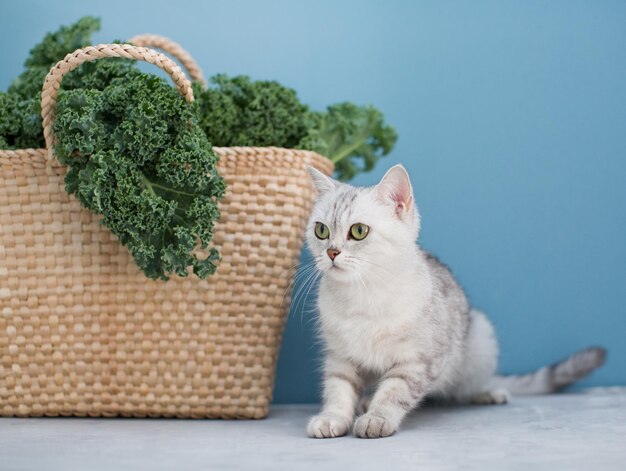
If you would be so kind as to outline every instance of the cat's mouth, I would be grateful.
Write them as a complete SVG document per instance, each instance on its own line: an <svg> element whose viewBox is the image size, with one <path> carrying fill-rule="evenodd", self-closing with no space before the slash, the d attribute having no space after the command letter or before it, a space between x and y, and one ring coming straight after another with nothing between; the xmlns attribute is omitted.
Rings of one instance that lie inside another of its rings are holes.
<svg viewBox="0 0 626 471"><path fill-rule="evenodd" d="M334 272L346 272L345 267L338 266L338 265L334 263L330 266L329 271Z"/></svg>

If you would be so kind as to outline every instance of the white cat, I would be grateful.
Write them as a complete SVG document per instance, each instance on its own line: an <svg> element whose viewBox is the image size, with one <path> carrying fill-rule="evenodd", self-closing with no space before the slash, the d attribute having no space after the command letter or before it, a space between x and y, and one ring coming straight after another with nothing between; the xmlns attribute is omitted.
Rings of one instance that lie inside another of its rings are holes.
<svg viewBox="0 0 626 471"><path fill-rule="evenodd" d="M397 430L403 418L427 396L455 401L488 404L500 404L508 402L509 394L537 394L555 392L584 376L604 362L605 349L593 348L578 352L564 361L523 376L496 376L498 348L492 325L483 313L471 308L462 289L446 266L420 249L416 242L420 227L420 220L408 174L400 164L389 170L377 186L358 188L331 179L313 168L308 169L319 195L307 227L307 242L321 276L318 301L321 333L325 346L323 406L320 414L310 419L306 432L312 437L325 438L344 436L353 426L355 436L374 438L389 436ZM353 422L359 400L368 388L374 389L366 411Z"/></svg>

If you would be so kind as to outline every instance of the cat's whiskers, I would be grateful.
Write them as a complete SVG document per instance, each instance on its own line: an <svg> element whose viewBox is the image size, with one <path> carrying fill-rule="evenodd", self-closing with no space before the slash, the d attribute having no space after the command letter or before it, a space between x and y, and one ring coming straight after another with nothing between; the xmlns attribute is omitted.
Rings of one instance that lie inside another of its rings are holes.
<svg viewBox="0 0 626 471"><path fill-rule="evenodd" d="M364 288L361 294L365 297L366 304L368 308L368 313L373 311L376 315L380 312L377 307L378 305L374 301L371 296L371 291L368 287L364 279L359 270L354 270L354 271ZM353 265L358 266L357 263Z"/></svg>
<svg viewBox="0 0 626 471"><path fill-rule="evenodd" d="M362 284L364 289L367 291L367 286L366 286L362 276L361 275L358 270L355 270L355 272Z"/></svg>
<svg viewBox="0 0 626 471"><path fill-rule="evenodd" d="M350 255L351 256L346 256L352 259L357 260L360 262L362 262L370 264L380 269L385 271L387 273L393 275L394 273L386 267L382 265L376 263L369 260Z"/></svg>
<svg viewBox="0 0 626 471"><path fill-rule="evenodd" d="M296 272L295 277L299 276L299 273L310 267L315 267L322 257L322 254L317 256L313 257L313 260L307 263L301 263L301 260L292 265L281 272L280 276L285 276L285 275L289 276L290 272L295 271ZM290 283L289 288L295 280L295 279Z"/></svg>
<svg viewBox="0 0 626 471"><path fill-rule="evenodd" d="M322 274L322 272L318 272L316 277L309 283L309 287L306 292L304 296L301 313L301 327L303 327L303 322L305 310L306 303L311 290L317 283ZM315 312L315 308L311 308L311 312Z"/></svg>
<svg viewBox="0 0 626 471"><path fill-rule="evenodd" d="M315 261L310 263L306 264L302 267L300 267L299 271L295 274L288 286L284 291L281 302L281 307L283 307L286 298L291 289L296 282L312 272L317 269Z"/></svg>
<svg viewBox="0 0 626 471"><path fill-rule="evenodd" d="M299 271L294 274L288 286L285 288L283 297L283 301L286 294L296 281L301 278L315 268L314 266L310 265L299 269Z"/></svg>
<svg viewBox="0 0 626 471"><path fill-rule="evenodd" d="M311 266L297 273L294 277L290 284L291 286L291 294L295 294L294 291L300 288L302 280L305 280L312 274L316 271L316 267ZM288 295L289 290L286 290L284 296ZM297 289L296 287L297 284Z"/></svg>
<svg viewBox="0 0 626 471"><path fill-rule="evenodd" d="M304 316L306 309L307 302L310 292L317 284L317 282L322 273L318 272L312 277L307 281L306 286L304 293L296 303L294 308L294 312L300 311L301 322L301 326L303 329L303 322ZM311 312L315 310L315 308L311 308Z"/></svg>
<svg viewBox="0 0 626 471"><path fill-rule="evenodd" d="M368 269L364 271L366 277L375 277L378 284L378 286L383 285L388 285L392 282L389 280L394 280L394 273L385 267L370 261L356 257L352 256L346 256L358 262L352 262L359 267L363 267L363 263L368 263L381 270L384 270L385 274L392 276L387 278L376 269Z"/></svg>
<svg viewBox="0 0 626 471"><path fill-rule="evenodd" d="M296 312L299 302L299 295L308 287L309 283L316 279L319 272L316 270L308 272L308 273L292 298L292 308L293 312Z"/></svg>
<svg viewBox="0 0 626 471"><path fill-rule="evenodd" d="M294 287L294 291L290 299L290 310L292 315L296 316L297 307L297 303L299 299L299 296L303 289L306 285L309 279L310 279L314 276L316 272L315 270L311 270L301 277L297 288Z"/></svg>
<svg viewBox="0 0 626 471"><path fill-rule="evenodd" d="M381 313L379 304L372 297L372 292L371 285L367 279L368 276L373 275L378 279L374 281L378 287L382 284L386 284L386 279L379 273L374 270L367 270L363 275L360 269L364 266L359 262L364 261L356 257L346 256L345 261L346 267L351 267L352 272L355 274L357 283L363 286L363 290L359 290L360 294L364 297L368 312L378 315Z"/></svg>

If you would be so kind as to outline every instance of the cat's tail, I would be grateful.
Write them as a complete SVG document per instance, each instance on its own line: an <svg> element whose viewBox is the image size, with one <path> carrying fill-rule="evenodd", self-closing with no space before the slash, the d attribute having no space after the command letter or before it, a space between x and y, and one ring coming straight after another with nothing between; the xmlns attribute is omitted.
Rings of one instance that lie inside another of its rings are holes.
<svg viewBox="0 0 626 471"><path fill-rule="evenodd" d="M603 347L592 347L577 352L565 359L549 366L545 366L534 372L523 375L497 376L493 379L493 387L507 390L513 395L531 395L548 394L557 392L583 378L604 364L607 352Z"/></svg>

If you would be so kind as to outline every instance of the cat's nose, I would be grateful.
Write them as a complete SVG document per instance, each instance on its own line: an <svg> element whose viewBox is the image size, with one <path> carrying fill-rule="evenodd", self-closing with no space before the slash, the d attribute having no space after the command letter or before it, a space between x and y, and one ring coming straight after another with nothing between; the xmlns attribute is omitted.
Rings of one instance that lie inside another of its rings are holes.
<svg viewBox="0 0 626 471"><path fill-rule="evenodd" d="M329 248L327 251L327 253L330 259L331 259L333 262L337 255L339 255L341 252L338 250L333 248Z"/></svg>

